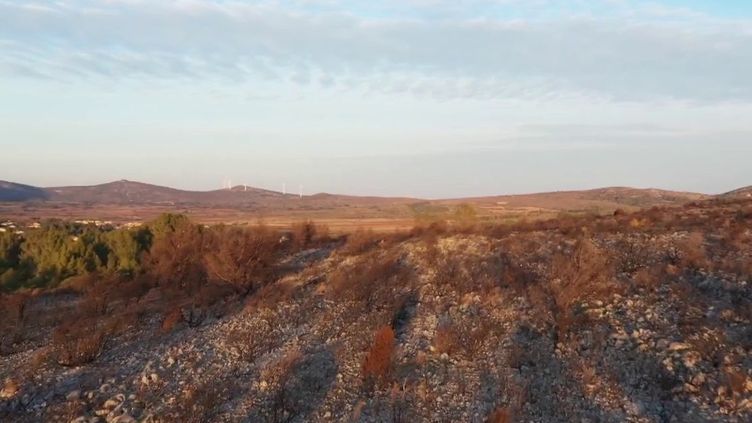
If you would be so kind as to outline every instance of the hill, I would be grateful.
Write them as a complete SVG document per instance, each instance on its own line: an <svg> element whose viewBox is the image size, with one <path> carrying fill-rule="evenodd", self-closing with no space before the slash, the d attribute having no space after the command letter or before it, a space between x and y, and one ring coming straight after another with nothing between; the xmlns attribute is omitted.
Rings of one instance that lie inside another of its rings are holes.
<svg viewBox="0 0 752 423"><path fill-rule="evenodd" d="M747 198L752 198L752 186L748 186L746 187L740 188L723 194L719 197L726 198L736 199Z"/></svg>
<svg viewBox="0 0 752 423"><path fill-rule="evenodd" d="M0 201L12 202L19 201L44 200L48 198L48 193L43 189L31 186L5 181L0 181Z"/></svg>
<svg viewBox="0 0 752 423"><path fill-rule="evenodd" d="M125 180L122 180L103 184L90 186L69 186L46 188L49 201L72 203L115 204L169 204L173 205L186 204L194 204L224 206L235 206L252 204L271 199L281 199L285 197L280 193L251 187L238 186L225 190L201 191L189 191Z"/></svg>
<svg viewBox="0 0 752 423"><path fill-rule="evenodd" d="M703 194L653 189L613 187L576 191L566 191L435 200L401 197L358 196L323 193L302 196L246 186L236 186L231 189L204 191L183 190L127 180L121 180L98 185L39 188L5 182L6 189L0 189L0 215L7 219L23 221L51 218L99 220L118 222L146 221L166 212L186 213L196 220L206 224L255 222L262 219L272 227L288 228L296 221L311 219L328 226L336 233L344 233L360 227L389 232L394 230L411 228L416 220L452 219L458 206L468 203L482 221L513 222L523 219L539 220L555 217L561 213L580 214L609 214L618 209L632 211L659 206L674 206L705 199L720 198ZM742 195L739 189L736 195Z"/></svg>

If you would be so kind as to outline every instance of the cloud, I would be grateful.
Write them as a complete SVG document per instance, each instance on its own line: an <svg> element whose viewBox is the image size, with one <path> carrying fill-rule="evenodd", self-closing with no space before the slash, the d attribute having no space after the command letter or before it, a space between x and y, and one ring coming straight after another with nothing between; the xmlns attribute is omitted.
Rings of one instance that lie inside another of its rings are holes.
<svg viewBox="0 0 752 423"><path fill-rule="evenodd" d="M462 13L455 2L420 0L384 3L379 10L366 8L363 2L321 1L270 1L251 4L234 1L179 0L168 1L111 0L106 2L74 1L52 3L0 2L0 75L17 77L43 77L60 80L143 78L234 81L276 80L301 85L317 84L328 89L345 88L448 99L465 98L481 99L510 98L546 99L563 96L584 96L623 101L681 100L695 102L752 101L752 85L747 82L752 72L752 26L745 20L721 20L690 11L645 5L627 8L624 2L590 1L587 9L565 9L562 2L505 0L484 3L474 0L460 2L467 11ZM623 5L606 14L599 12L605 4ZM553 15L543 11L559 4L559 12ZM511 16L508 10L524 11Z"/></svg>

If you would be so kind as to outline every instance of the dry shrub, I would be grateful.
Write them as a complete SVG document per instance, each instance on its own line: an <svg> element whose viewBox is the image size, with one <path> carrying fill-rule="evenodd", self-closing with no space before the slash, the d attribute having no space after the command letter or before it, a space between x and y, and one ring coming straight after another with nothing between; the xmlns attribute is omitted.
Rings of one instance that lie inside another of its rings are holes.
<svg viewBox="0 0 752 423"><path fill-rule="evenodd" d="M746 392L747 378L745 373L737 368L729 367L724 370L723 375L723 383L729 393L735 397L741 397Z"/></svg>
<svg viewBox="0 0 752 423"><path fill-rule="evenodd" d="M53 331L52 344L53 357L58 364L65 366L77 366L94 361L102 351L106 340L106 334L104 330L97 327L96 321L92 320L81 321L79 320L73 320L60 325Z"/></svg>
<svg viewBox="0 0 752 423"><path fill-rule="evenodd" d="M397 281L404 280L405 271L400 263L400 257L395 253L380 254L379 250L364 256L352 267L340 266L329 275L328 286L334 298L342 300L351 300L366 303L366 307L370 310L375 304L390 304L395 300L391 293L390 287Z"/></svg>
<svg viewBox="0 0 752 423"><path fill-rule="evenodd" d="M14 345L22 341L24 337L24 320L25 310L30 297L25 294L10 294L0 296L0 355L4 355L13 353L15 349Z"/></svg>
<svg viewBox="0 0 752 423"><path fill-rule="evenodd" d="M497 407L486 419L486 423L510 423L514 422L512 411L509 407Z"/></svg>
<svg viewBox="0 0 752 423"><path fill-rule="evenodd" d="M177 415L178 421L189 423L197 423L210 421L214 421L218 414L222 405L229 400L233 393L237 388L236 384L228 380L224 380L220 382L213 378L209 378L206 382L203 382L195 386L190 386L184 390L182 396L178 402Z"/></svg>
<svg viewBox="0 0 752 423"><path fill-rule="evenodd" d="M342 253L348 255L357 255L368 251L377 246L382 240L382 238L377 236L371 229L366 230L358 229L358 230L348 235L346 243L342 249Z"/></svg>
<svg viewBox="0 0 752 423"><path fill-rule="evenodd" d="M650 267L642 268L635 273L633 279L635 286L650 290L654 290L658 288L662 282L662 281L665 276L665 266L657 264Z"/></svg>
<svg viewBox="0 0 752 423"><path fill-rule="evenodd" d="M265 227L244 228L221 226L214 229L207 234L207 248L205 258L206 268L210 280L228 283L245 290L258 288L262 283L276 255L278 243L278 237Z"/></svg>
<svg viewBox="0 0 752 423"><path fill-rule="evenodd" d="M709 267L709 262L704 243L705 238L703 234L699 232L692 232L688 237L679 244L681 255L681 266L691 269L701 269Z"/></svg>
<svg viewBox="0 0 752 423"><path fill-rule="evenodd" d="M172 295L185 295L186 291L191 292L206 280L206 270L202 259L204 248L203 232L200 227L190 224L180 225L174 232L168 232L156 238L144 261L146 269L156 282L160 285L168 288Z"/></svg>
<svg viewBox="0 0 752 423"><path fill-rule="evenodd" d="M433 341L434 350L439 354L452 354L456 349L458 341L458 335L452 324L448 322L441 322L438 326Z"/></svg>
<svg viewBox="0 0 752 423"><path fill-rule="evenodd" d="M448 235L450 231L449 227L446 222L442 220L434 221L427 224L419 223L414 226L410 233L412 237L424 239L424 241L435 242L436 239L442 236Z"/></svg>
<svg viewBox="0 0 752 423"><path fill-rule="evenodd" d="M277 304L281 303L292 297L296 293L301 286L287 281L281 281L283 282L272 283L264 286L250 296L245 304L246 308L255 308L266 307L270 308Z"/></svg>
<svg viewBox="0 0 752 423"><path fill-rule="evenodd" d="M173 331L179 324L184 322L184 319L181 307L177 306L167 311L164 315L161 325L161 329L162 333L168 333Z"/></svg>
<svg viewBox="0 0 752 423"><path fill-rule="evenodd" d="M458 323L448 321L444 321L439 324L433 341L434 350L438 353L456 354L461 353L469 358L473 358L482 348L491 331L492 324L488 322L485 316L482 316L477 319L468 320Z"/></svg>
<svg viewBox="0 0 752 423"><path fill-rule="evenodd" d="M297 222L292 225L291 232L291 236L294 247L299 250L311 247L317 239L319 234L319 228L312 220L306 220L308 221Z"/></svg>
<svg viewBox="0 0 752 423"><path fill-rule="evenodd" d="M391 374L393 356L395 348L395 331L388 325L384 325L376 331L373 343L362 364L362 373L364 380L371 383L386 382Z"/></svg>
<svg viewBox="0 0 752 423"><path fill-rule="evenodd" d="M607 298L619 289L613 281L613 269L605 255L588 238L579 238L571 255L558 254L553 260L551 274L554 281L547 286L553 302L552 314L558 337L565 334L574 323L585 315L578 313L576 307L581 301Z"/></svg>
<svg viewBox="0 0 752 423"><path fill-rule="evenodd" d="M233 329L227 338L229 346L238 352L240 360L251 363L254 362L257 357L264 347L263 342L267 337L255 333L251 330L245 329Z"/></svg>

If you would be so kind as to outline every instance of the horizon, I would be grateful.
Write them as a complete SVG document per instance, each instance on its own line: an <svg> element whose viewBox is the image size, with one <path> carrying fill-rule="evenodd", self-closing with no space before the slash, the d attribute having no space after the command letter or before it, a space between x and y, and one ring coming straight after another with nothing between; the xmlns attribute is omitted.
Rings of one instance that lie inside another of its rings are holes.
<svg viewBox="0 0 752 423"><path fill-rule="evenodd" d="M583 192L597 190L619 189L650 190L712 196L727 194L731 192L752 187L752 185L744 185L721 192L712 193L695 191L684 191L652 186L598 186L546 191L518 192L513 193L503 192L487 194L476 196L452 197L428 197L385 195L362 195L350 193L334 192L318 192L302 193L307 197L319 195L335 195L359 197L394 198L403 198L432 201L449 200L457 200L479 198L546 194L572 192ZM121 179L83 185L70 185L60 184L52 186L40 186L28 184L20 181L0 180L0 183L7 183L48 190L59 188L88 188L125 182L152 186L158 188L165 188L188 192L209 192L229 190L236 191L245 187L249 189L255 189L283 194L282 190L271 187L254 186L246 184L232 184L231 188L225 187L202 189L196 189L157 184L147 181L126 179ZM292 192L288 191L283 193L295 197L299 195L298 191Z"/></svg>
<svg viewBox="0 0 752 423"><path fill-rule="evenodd" d="M723 193L752 184L752 124L744 117L752 115L752 3L743 1L677 0L636 1L588 0L580 2L501 0L392 0L373 4L344 0L326 1L122 0L106 2L78 0L54 2L0 1L0 150L5 157L0 179L41 187L96 184L123 179L197 191L221 188L223 180L279 192L285 181L293 192L302 183L306 192L438 199L580 190L619 186L712 194Z"/></svg>

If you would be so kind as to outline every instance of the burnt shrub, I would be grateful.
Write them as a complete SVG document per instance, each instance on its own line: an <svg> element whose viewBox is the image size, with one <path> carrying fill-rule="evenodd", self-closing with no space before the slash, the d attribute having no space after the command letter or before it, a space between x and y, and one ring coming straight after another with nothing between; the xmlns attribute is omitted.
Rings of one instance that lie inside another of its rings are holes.
<svg viewBox="0 0 752 423"><path fill-rule="evenodd" d="M351 234L347 235L346 243L341 250L343 254L350 255L354 255L361 254L370 250L379 245L383 240L383 238L378 236L370 229L367 230L359 229Z"/></svg>
<svg viewBox="0 0 752 423"><path fill-rule="evenodd" d="M186 291L192 292L206 280L206 270L202 259L204 247L203 242L204 231L198 226L191 224L181 224L172 231L165 232L159 236L155 236L153 244L144 261L148 272L159 285L182 294Z"/></svg>
<svg viewBox="0 0 752 423"><path fill-rule="evenodd" d="M89 363L93 361L99 356L103 349L106 339L106 334L104 330L97 327L97 320L90 319L85 321L75 320L67 321L60 325L54 330L52 338L52 354L55 361L59 364L65 366L77 366Z"/></svg>
<svg viewBox="0 0 752 423"><path fill-rule="evenodd" d="M578 239L571 254L557 254L553 259L551 269L552 282L545 287L551 298L552 311L556 332L558 337L565 334L573 324L583 317L578 313L579 309L578 304L583 301L606 298L619 290L613 280L613 267L606 257L590 239L584 237Z"/></svg>
<svg viewBox="0 0 752 423"><path fill-rule="evenodd" d="M375 334L373 343L366 355L361 367L364 380L368 385L381 383L388 381L392 371L392 364L395 347L395 333L389 324L379 328Z"/></svg>
<svg viewBox="0 0 752 423"><path fill-rule="evenodd" d="M305 221L297 222L292 225L291 232L291 237L294 247L299 250L313 246L319 234L319 229L315 223L309 219Z"/></svg>
<svg viewBox="0 0 752 423"><path fill-rule="evenodd" d="M510 423L514 422L513 414L509 407L498 407L490 413L486 419L486 423Z"/></svg>
<svg viewBox="0 0 752 423"><path fill-rule="evenodd" d="M391 288L399 282L405 282L407 274L406 270L401 264L399 255L393 252L382 254L377 250L362 257L354 266L340 266L329 275L328 286L331 294L334 298L342 300L350 300L365 303L368 310L377 304L390 304L395 300L391 293Z"/></svg>
<svg viewBox="0 0 752 423"><path fill-rule="evenodd" d="M693 270L707 268L710 264L705 246L704 244L705 238L703 234L699 232L691 232L688 237L679 243L680 259L680 264L684 267Z"/></svg>
<svg viewBox="0 0 752 423"><path fill-rule="evenodd" d="M264 226L247 228L220 226L207 232L205 261L207 273L210 280L223 282L231 284L243 290L254 290L261 286L277 254L278 237Z"/></svg>

